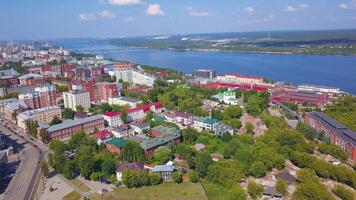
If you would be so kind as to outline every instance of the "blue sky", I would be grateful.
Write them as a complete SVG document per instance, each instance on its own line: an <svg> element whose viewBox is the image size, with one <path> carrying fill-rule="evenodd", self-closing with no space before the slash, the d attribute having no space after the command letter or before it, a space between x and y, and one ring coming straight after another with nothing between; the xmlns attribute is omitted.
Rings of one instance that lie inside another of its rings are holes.
<svg viewBox="0 0 356 200"><path fill-rule="evenodd" d="M84 37L113 37L167 34L216 32L233 32L279 30L306 30L356 28L356 0L251 0L130 0L1 0L0 7L0 39L50 39Z"/></svg>

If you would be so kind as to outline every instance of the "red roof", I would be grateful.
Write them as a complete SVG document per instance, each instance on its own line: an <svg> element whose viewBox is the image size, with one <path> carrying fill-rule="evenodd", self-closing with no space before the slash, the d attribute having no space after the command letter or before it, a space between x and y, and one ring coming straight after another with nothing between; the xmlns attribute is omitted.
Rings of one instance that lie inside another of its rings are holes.
<svg viewBox="0 0 356 200"><path fill-rule="evenodd" d="M128 109L127 112L128 113L135 112L141 110L143 110L143 112L147 112L150 111L150 110L153 105L156 109L161 107L161 103L159 102L155 102L155 103L144 105L135 107L135 108Z"/></svg>
<svg viewBox="0 0 356 200"><path fill-rule="evenodd" d="M103 114L108 117L112 117L120 115L120 113L118 112L107 112Z"/></svg>
<svg viewBox="0 0 356 200"><path fill-rule="evenodd" d="M246 84L232 84L216 82L211 82L201 86L203 87L216 89L223 88L228 88L232 89L239 88L242 90L250 90L263 91L267 91L268 89L268 88L264 86L252 85L253 86Z"/></svg>
<svg viewBox="0 0 356 200"><path fill-rule="evenodd" d="M97 132L96 135L97 138L102 140L105 139L113 137L113 136L112 132L109 131L105 129L104 130Z"/></svg>

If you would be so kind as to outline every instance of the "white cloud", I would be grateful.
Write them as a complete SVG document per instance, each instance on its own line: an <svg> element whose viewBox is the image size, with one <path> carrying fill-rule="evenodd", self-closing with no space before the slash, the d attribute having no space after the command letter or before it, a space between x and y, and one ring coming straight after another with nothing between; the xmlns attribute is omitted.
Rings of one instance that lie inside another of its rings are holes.
<svg viewBox="0 0 356 200"><path fill-rule="evenodd" d="M290 5L285 8L285 11L288 12L294 12L301 11L305 10L309 8L309 5L307 4L300 4L296 6L294 6Z"/></svg>
<svg viewBox="0 0 356 200"><path fill-rule="evenodd" d="M209 16L209 13L205 11L201 11L197 12L193 11L189 13L189 15L197 17L200 17Z"/></svg>
<svg viewBox="0 0 356 200"><path fill-rule="evenodd" d="M106 10L104 10L98 13L98 15L102 18L107 19L111 19L116 17L116 14L113 12Z"/></svg>
<svg viewBox="0 0 356 200"><path fill-rule="evenodd" d="M140 0L108 0L108 2L109 4L122 6L127 5L135 5L140 4L143 2Z"/></svg>
<svg viewBox="0 0 356 200"><path fill-rule="evenodd" d="M147 15L156 16L164 16L164 12L161 9L160 5L158 4L150 4L147 9L146 12Z"/></svg>
<svg viewBox="0 0 356 200"><path fill-rule="evenodd" d="M256 10L252 7L247 7L243 9L242 8L242 12L243 12L249 15L253 15L255 11Z"/></svg>
<svg viewBox="0 0 356 200"><path fill-rule="evenodd" d="M92 13L88 13L90 14L79 14L78 17L79 15L79 20L82 21L92 21L97 19L97 18L96 14Z"/></svg>
<svg viewBox="0 0 356 200"><path fill-rule="evenodd" d="M348 9L352 10L356 9L356 0L354 0L349 3L341 3L337 6L340 8L344 9Z"/></svg>
<svg viewBox="0 0 356 200"><path fill-rule="evenodd" d="M274 19L274 15L271 14L261 20L264 22L268 22L273 20Z"/></svg>
<svg viewBox="0 0 356 200"><path fill-rule="evenodd" d="M189 14L190 15L196 17L202 17L209 16L210 14L209 12L205 11L195 11L191 6L187 6L186 9L186 10Z"/></svg>
<svg viewBox="0 0 356 200"><path fill-rule="evenodd" d="M131 22L135 21L135 19L131 17L127 17L122 20L125 22Z"/></svg>

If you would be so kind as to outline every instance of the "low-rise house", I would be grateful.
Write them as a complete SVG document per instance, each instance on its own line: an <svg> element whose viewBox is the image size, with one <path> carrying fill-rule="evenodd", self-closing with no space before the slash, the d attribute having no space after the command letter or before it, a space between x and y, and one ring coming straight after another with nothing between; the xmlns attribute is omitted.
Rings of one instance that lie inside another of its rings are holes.
<svg viewBox="0 0 356 200"><path fill-rule="evenodd" d="M198 143L194 145L194 148L197 152L201 152L205 150L206 148L206 146L204 144Z"/></svg>
<svg viewBox="0 0 356 200"><path fill-rule="evenodd" d="M155 173L159 174L161 178L165 181L171 181L174 179L172 178L173 172L177 169L174 166L170 165L156 165L152 171L154 173Z"/></svg>
<svg viewBox="0 0 356 200"><path fill-rule="evenodd" d="M126 141L125 139L121 138L113 138L109 140L105 143L107 149L111 152L113 153L117 153L120 154L123 147Z"/></svg>
<svg viewBox="0 0 356 200"><path fill-rule="evenodd" d="M277 192L275 187L268 186L264 186L264 188L263 195L270 198L275 199L282 199L282 194L281 194L278 192Z"/></svg>
<svg viewBox="0 0 356 200"><path fill-rule="evenodd" d="M215 126L218 125L218 120L214 119L215 118L204 117L203 118L199 118L194 121L194 128L198 130L198 131L202 131L206 130L209 131L213 131L215 130Z"/></svg>
<svg viewBox="0 0 356 200"><path fill-rule="evenodd" d="M218 123L215 127L214 131L215 135L221 136L226 132L230 133L230 135L233 135L234 134L234 130L231 126L220 123Z"/></svg>
<svg viewBox="0 0 356 200"><path fill-rule="evenodd" d="M107 112L103 114L104 119L106 123L109 127L117 127L123 124L123 123L120 117L120 113L118 112Z"/></svg>
<svg viewBox="0 0 356 200"><path fill-rule="evenodd" d="M227 91L223 92L217 94L212 96L212 98L214 98L225 104L232 105L237 105L238 103L237 99L236 98L235 92L229 88Z"/></svg>
<svg viewBox="0 0 356 200"><path fill-rule="evenodd" d="M98 132L97 131L96 136L98 145L102 145L100 144L104 143L113 137L114 137L114 136L111 131L110 131L106 129L103 130Z"/></svg>
<svg viewBox="0 0 356 200"><path fill-rule="evenodd" d="M254 126L254 130L253 131L256 136L259 136L265 133L268 129L265 123L259 118L254 117L246 113L244 113L240 120L241 120L242 125L245 127L248 122Z"/></svg>
<svg viewBox="0 0 356 200"><path fill-rule="evenodd" d="M284 180L288 185L294 184L295 183L297 179L287 171L283 171L281 172L280 172L275 175L274 174L274 178L275 180L280 179Z"/></svg>
<svg viewBox="0 0 356 200"><path fill-rule="evenodd" d="M165 116L167 121L173 123L180 123L185 126L190 125L194 123L194 116L192 114L185 112L173 112L175 113L166 114Z"/></svg>
<svg viewBox="0 0 356 200"><path fill-rule="evenodd" d="M104 118L100 115L95 115L93 116L76 120L66 120L62 123L51 126L47 129L48 136L50 141L57 139L60 140L65 140L70 139L71 136L76 132L81 130L86 132L87 133L92 133L97 130L101 130L104 129ZM40 138L39 134L38 135Z"/></svg>
<svg viewBox="0 0 356 200"><path fill-rule="evenodd" d="M113 129L112 132L113 133L115 137L120 138L127 138L131 136L135 135L134 130L135 129L132 129L130 125L124 124L121 125L117 128Z"/></svg>
<svg viewBox="0 0 356 200"><path fill-rule="evenodd" d="M138 134L142 134L144 131L148 131L150 129L150 125L151 124L140 121L136 121L138 122L133 122L130 124L134 131L134 132Z"/></svg>
<svg viewBox="0 0 356 200"><path fill-rule="evenodd" d="M108 102L109 104L113 104L123 106L128 106L132 108L138 106L138 105L143 103L142 100L137 99L129 97L123 96L119 96L121 97L110 97L108 98Z"/></svg>
<svg viewBox="0 0 356 200"><path fill-rule="evenodd" d="M159 126L154 128L153 127L151 134L153 138L142 138L138 140L134 138L130 138L128 139L134 140L140 143L141 146L145 153L145 156L148 157L153 156L154 152L161 146L173 145L177 145L180 144L181 139L181 135L179 130L174 128L171 128L163 126Z"/></svg>
<svg viewBox="0 0 356 200"><path fill-rule="evenodd" d="M211 110L217 107L218 105L219 107L219 103L218 102L207 99L204 99L203 102L203 106L202 104L201 109L210 111Z"/></svg>
<svg viewBox="0 0 356 200"><path fill-rule="evenodd" d="M126 169L130 170L134 170L139 171L144 170L144 165L142 163L132 162L134 163L129 163L125 162L127 163L122 163L117 165L116 170L116 176L118 181L121 182L122 180L122 174Z"/></svg>

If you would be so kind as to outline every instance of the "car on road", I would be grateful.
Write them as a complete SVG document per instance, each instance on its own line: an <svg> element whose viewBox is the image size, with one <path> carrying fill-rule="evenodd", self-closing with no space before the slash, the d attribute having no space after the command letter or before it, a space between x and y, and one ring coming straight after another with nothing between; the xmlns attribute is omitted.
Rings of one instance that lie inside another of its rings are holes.
<svg viewBox="0 0 356 200"><path fill-rule="evenodd" d="M111 182L105 179L100 179L100 183L107 184L111 184Z"/></svg>
<svg viewBox="0 0 356 200"><path fill-rule="evenodd" d="M101 189L97 192L100 194L103 194L108 192L108 190L106 189Z"/></svg>

